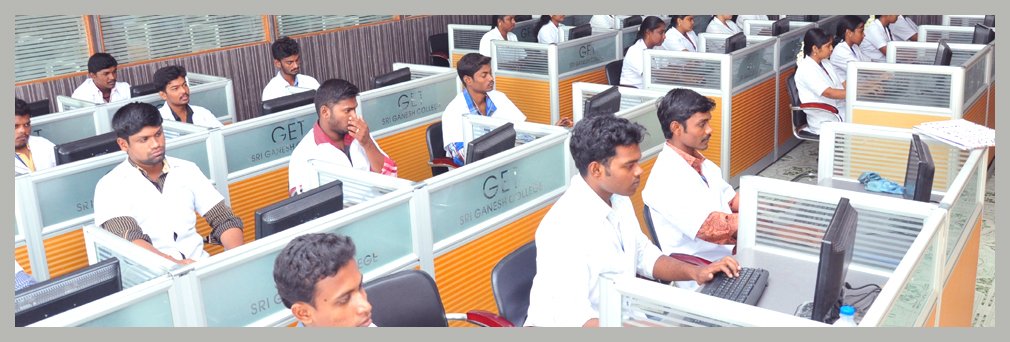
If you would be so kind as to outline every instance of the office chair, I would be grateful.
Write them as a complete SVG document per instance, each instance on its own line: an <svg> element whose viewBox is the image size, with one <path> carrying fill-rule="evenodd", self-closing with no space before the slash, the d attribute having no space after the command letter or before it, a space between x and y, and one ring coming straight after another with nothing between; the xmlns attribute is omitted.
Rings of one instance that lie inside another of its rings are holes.
<svg viewBox="0 0 1010 342"><path fill-rule="evenodd" d="M450 67L448 48L448 33L438 33L440 34L435 34L428 37L429 45L429 52L431 59L431 65L436 66Z"/></svg>
<svg viewBox="0 0 1010 342"><path fill-rule="evenodd" d="M692 265L701 266L707 265L711 263L711 261L692 255L679 253L671 253L669 256L673 258ZM644 216L651 240L655 245L661 249L656 232L654 226L649 205L644 205Z"/></svg>
<svg viewBox="0 0 1010 342"><path fill-rule="evenodd" d="M459 320L486 327L512 327L511 323L504 319L487 311L473 310L466 313L454 313L446 314L437 287L433 279L425 272L417 270L405 270L378 278L368 282L364 286L369 301L372 306L372 319L376 326L383 327L448 327L448 320Z"/></svg>
<svg viewBox="0 0 1010 342"><path fill-rule="evenodd" d="M623 66L623 59L619 59L608 63L605 67L606 75L608 84L612 86L619 85L621 73Z"/></svg>
<svg viewBox="0 0 1010 342"><path fill-rule="evenodd" d="M131 97L136 98L145 95L157 93L158 91L153 83L142 84L136 85L131 87Z"/></svg>
<svg viewBox="0 0 1010 342"><path fill-rule="evenodd" d="M431 168L432 173L432 177L437 176L455 168L459 167L452 158L445 157L444 143L442 137L442 123L439 121L428 126L426 130L426 139L428 147L429 157L428 163Z"/></svg>
<svg viewBox="0 0 1010 342"><path fill-rule="evenodd" d="M29 115L31 117L36 117L52 113L50 105L50 101L48 98L37 101L28 103Z"/></svg>
<svg viewBox="0 0 1010 342"><path fill-rule="evenodd" d="M808 125L805 110L815 110L829 112L838 115L838 111L836 107L821 103L800 103L798 92L793 73L787 79L787 88L790 99L792 124L793 135L798 139L812 141L819 141L819 136L815 134L802 130ZM790 180L794 182L802 178L817 178L816 171L809 171L799 175Z"/></svg>
<svg viewBox="0 0 1010 342"><path fill-rule="evenodd" d="M499 315L518 327L523 325L527 316L531 288L536 271L536 248L535 241L531 241L502 258L495 266L492 271L492 289Z"/></svg>

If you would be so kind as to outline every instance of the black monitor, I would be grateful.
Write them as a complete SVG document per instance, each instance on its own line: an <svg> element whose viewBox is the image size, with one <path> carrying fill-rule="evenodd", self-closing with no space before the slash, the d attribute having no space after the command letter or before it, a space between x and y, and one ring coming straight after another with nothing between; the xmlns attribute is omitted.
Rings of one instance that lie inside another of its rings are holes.
<svg viewBox="0 0 1010 342"><path fill-rule="evenodd" d="M49 99L44 99L37 101L28 103L29 113L30 117L35 117L43 115L52 113L52 110L50 108L50 103Z"/></svg>
<svg viewBox="0 0 1010 342"><path fill-rule="evenodd" d="M989 27L995 27L995 15L985 15L982 25Z"/></svg>
<svg viewBox="0 0 1010 342"><path fill-rule="evenodd" d="M921 139L918 134L913 134L912 140L910 144L904 183L904 198L922 202L930 202L935 166L928 147Z"/></svg>
<svg viewBox="0 0 1010 342"><path fill-rule="evenodd" d="M61 165L121 150L116 140L117 138L115 132L111 132L57 145L54 147L56 156L57 165Z"/></svg>
<svg viewBox="0 0 1010 342"><path fill-rule="evenodd" d="M255 239L260 239L309 221L338 211L343 209L343 202L342 181L334 180L318 187L260 209L255 212Z"/></svg>
<svg viewBox="0 0 1010 342"><path fill-rule="evenodd" d="M122 284L119 260L113 257L65 275L25 287L15 292L14 301L15 326L20 327L26 326L47 318L107 296L122 290Z"/></svg>
<svg viewBox="0 0 1010 342"><path fill-rule="evenodd" d="M574 40L579 38L586 37L591 35L592 31L590 24L579 25L574 27L569 31L568 40Z"/></svg>
<svg viewBox="0 0 1010 342"><path fill-rule="evenodd" d="M509 122L475 139L468 143L465 163L469 164L507 150L515 146L515 141L517 135L513 124Z"/></svg>
<svg viewBox="0 0 1010 342"><path fill-rule="evenodd" d="M739 32L725 39L725 53L728 54L746 47L746 37L743 32Z"/></svg>
<svg viewBox="0 0 1010 342"><path fill-rule="evenodd" d="M839 201L833 216L821 241L820 256L811 316L812 320L830 324L836 320L843 296L843 292L848 266L852 258L858 218L857 212L850 204L848 199L843 197Z"/></svg>
<svg viewBox="0 0 1010 342"><path fill-rule="evenodd" d="M532 16L533 15L516 15L515 18L515 20L517 23L533 19Z"/></svg>
<svg viewBox="0 0 1010 342"><path fill-rule="evenodd" d="M995 39L995 31L991 28L980 24L976 24L974 30L973 38L971 44L988 44Z"/></svg>
<svg viewBox="0 0 1010 342"><path fill-rule="evenodd" d="M405 82L411 80L411 73L409 68L404 67L393 71L392 72L376 76L372 79L373 81L374 89L376 89L400 83Z"/></svg>
<svg viewBox="0 0 1010 342"><path fill-rule="evenodd" d="M316 90L309 90L264 101L262 103L262 108L261 115L267 115L302 106L314 104Z"/></svg>
<svg viewBox="0 0 1010 342"><path fill-rule="evenodd" d="M790 19L785 18L775 21L772 25L771 32L772 36L778 36L787 32L790 30Z"/></svg>
<svg viewBox="0 0 1010 342"><path fill-rule="evenodd" d="M938 46L933 65L945 66L949 66L951 62L952 56L952 51L944 39L938 40Z"/></svg>
<svg viewBox="0 0 1010 342"><path fill-rule="evenodd" d="M642 17L639 15L634 15L627 17L622 20L622 28L625 28L634 26L641 25L643 21Z"/></svg>
<svg viewBox="0 0 1010 342"><path fill-rule="evenodd" d="M142 84L136 85L131 87L131 97L135 98L146 95L151 94L157 93L159 91L153 83Z"/></svg>
<svg viewBox="0 0 1010 342"><path fill-rule="evenodd" d="M614 86L593 96L587 100L584 109L583 119L586 119L594 115L601 114L613 114L620 110L621 96L618 86Z"/></svg>
<svg viewBox="0 0 1010 342"><path fill-rule="evenodd" d="M804 15L803 17L805 22L815 22L819 21L819 15Z"/></svg>

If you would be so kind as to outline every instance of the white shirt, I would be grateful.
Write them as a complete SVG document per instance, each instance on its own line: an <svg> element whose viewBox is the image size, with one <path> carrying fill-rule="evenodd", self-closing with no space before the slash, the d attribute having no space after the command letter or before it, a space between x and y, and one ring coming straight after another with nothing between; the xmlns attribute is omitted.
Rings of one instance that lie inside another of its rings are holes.
<svg viewBox="0 0 1010 342"><path fill-rule="evenodd" d="M589 186L581 176L577 174L571 178L570 186L549 211L540 223L535 235L537 254L536 262L537 272L532 283L526 326L555 326L578 327L591 319L599 317L599 301L600 291L598 284L601 273L613 277L635 277L636 273L649 278L653 278L652 271L662 252L642 233L630 199L624 196L615 195L611 197L612 207L607 205Z"/></svg>
<svg viewBox="0 0 1010 342"><path fill-rule="evenodd" d="M869 62L872 60L863 53L862 49L858 45L850 47L844 40L835 46L829 59L831 64L835 68L839 80L845 81L847 76L847 64L854 61L859 62Z"/></svg>
<svg viewBox="0 0 1010 342"><path fill-rule="evenodd" d="M593 15L590 20L589 23L592 28L601 29L607 29L612 30L617 29L621 29L619 22L630 16L620 15Z"/></svg>
<svg viewBox="0 0 1010 342"><path fill-rule="evenodd" d="M94 198L94 223L101 224L115 217L128 216L134 218L142 229L143 233L150 237L152 245L163 253L178 259L187 258L198 261L210 256L203 248L203 239L195 228L196 222L195 211L202 216L223 200L223 197L194 163L184 160L166 156L169 169L162 192L159 192L149 179L126 159L100 179L96 186Z"/></svg>
<svg viewBox="0 0 1010 342"><path fill-rule="evenodd" d="M494 27L483 35L480 41L479 46L479 51L482 55L491 57L491 40L497 40L518 41L517 37L513 32L508 32L507 39L503 39L498 28Z"/></svg>
<svg viewBox="0 0 1010 342"><path fill-rule="evenodd" d="M338 165L366 171L370 171L371 165L364 148L355 138L347 147L348 152L346 154L335 146L332 142L321 130L317 122L307 135L306 134L291 153L288 169L289 187L289 195L293 196L316 188L320 186L318 174L315 168L310 164L310 160L320 160ZM388 156L373 139L373 143L383 155ZM346 192L344 201L351 200ZM359 203L363 200L355 200L355 203Z"/></svg>
<svg viewBox="0 0 1010 342"><path fill-rule="evenodd" d="M838 116L845 117L845 101L828 98L821 95L828 88L843 89L842 82L832 64L822 60L820 64L827 72L820 67L810 57L805 57L798 61L795 76L796 85L801 103L819 102L834 106L839 110ZM839 117L827 112L810 110L806 111L808 126L807 130L815 134L819 134L819 127L823 122L836 121L841 121Z"/></svg>
<svg viewBox="0 0 1010 342"><path fill-rule="evenodd" d="M282 77L279 71L268 83L264 88L261 101L265 101L276 98L308 90L315 90L319 88L320 84L316 79L310 76L302 74L297 74L295 77L295 84L291 85Z"/></svg>
<svg viewBox="0 0 1010 342"><path fill-rule="evenodd" d="M32 155L32 160L34 164L36 171L39 171L57 166L54 147L56 146L46 138L39 136L29 135L27 144ZM26 174L31 172L26 163L15 153L14 164L15 176L19 175Z"/></svg>
<svg viewBox="0 0 1010 342"><path fill-rule="evenodd" d="M646 185L642 191L643 202L650 207L654 227L662 250L664 254L677 253L693 255L712 261L731 255L733 245L721 245L698 239L696 235L711 212L733 213L729 204L737 193L722 177L721 169L711 161L707 159L702 162L701 168L707 183L690 164L669 145L665 144L658 156Z"/></svg>
<svg viewBox="0 0 1010 342"><path fill-rule="evenodd" d="M689 30L686 36L675 29L673 29L667 31L665 39L662 45L663 50L674 51L685 51L696 52L698 51L697 46L700 42L698 36L693 30Z"/></svg>
<svg viewBox="0 0 1010 342"><path fill-rule="evenodd" d="M743 31L734 21L730 20L726 20L725 23L721 21L717 18L713 17L713 19L709 23L706 29L706 33L734 34Z"/></svg>
<svg viewBox="0 0 1010 342"><path fill-rule="evenodd" d="M886 47L887 43L892 40L891 35L888 34L889 28L886 31L879 20L875 20L872 22L865 25L864 30L865 36L860 46L866 56L870 58L873 62L886 62L886 55L878 50L881 48Z"/></svg>
<svg viewBox="0 0 1010 342"><path fill-rule="evenodd" d="M458 94L446 107L442 114L442 132L444 147L454 143L460 143L461 145L458 149L465 158L466 152L466 147L469 141L465 139L464 130L472 130L463 119L463 115L474 113L470 109L467 99L466 89ZM491 100L495 108L490 117L515 123L526 122L526 117L516 105L503 93L496 90L492 90L487 93L487 97ZM447 148L446 157L452 158L452 155Z"/></svg>
<svg viewBox="0 0 1010 342"><path fill-rule="evenodd" d="M644 89L644 69L645 61L644 50L647 49L643 39L639 39L636 43L628 48L624 59L619 84L624 85L633 86L640 89Z"/></svg>
<svg viewBox="0 0 1010 342"><path fill-rule="evenodd" d="M738 15L736 21L737 22L739 27L743 27L746 21L751 20L769 20L767 15Z"/></svg>
<svg viewBox="0 0 1010 342"><path fill-rule="evenodd" d="M918 26L909 18L899 15L895 23L890 24L888 29L890 29L894 39L898 39L902 40L907 41L914 35L918 33Z"/></svg>
<svg viewBox="0 0 1010 342"><path fill-rule="evenodd" d="M550 21L542 26L538 32L537 39L538 37L538 42L543 44L556 43L554 44L560 43L561 31L561 27L564 25L560 23L556 26Z"/></svg>
<svg viewBox="0 0 1010 342"><path fill-rule="evenodd" d="M213 128L219 128L224 126L210 111L203 107L193 105L189 105L192 112L189 119L192 124L204 127ZM167 103L159 108L159 111L163 119L167 121L178 121Z"/></svg>
<svg viewBox="0 0 1010 342"><path fill-rule="evenodd" d="M77 99L99 104L106 103L101 92L90 77L74 90L71 97ZM110 102L114 102L131 98L131 87L127 82L117 81L110 95Z"/></svg>

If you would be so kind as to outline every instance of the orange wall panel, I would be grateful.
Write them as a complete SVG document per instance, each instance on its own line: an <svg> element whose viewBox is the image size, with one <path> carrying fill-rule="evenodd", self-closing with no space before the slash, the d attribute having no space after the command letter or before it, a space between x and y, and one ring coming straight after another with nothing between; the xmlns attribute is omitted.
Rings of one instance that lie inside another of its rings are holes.
<svg viewBox="0 0 1010 342"><path fill-rule="evenodd" d="M948 117L934 115L916 114L903 113L883 111L860 109L853 109L852 114L851 122L859 124L873 125L900 128L906 128L910 129L916 125L926 122L948 120Z"/></svg>
<svg viewBox="0 0 1010 342"><path fill-rule="evenodd" d="M723 123L722 111L723 105L721 101L721 97L711 96L706 96L710 99L714 101L716 105L712 110L712 117L710 121L710 125L712 129L712 134L709 143L708 149L701 152L705 157L717 165L721 167L722 144L721 146L722 132L722 121Z"/></svg>
<svg viewBox="0 0 1010 342"><path fill-rule="evenodd" d="M243 230L244 240L247 243L255 240L255 211L259 209L288 198L288 171L286 166L278 170L272 171L228 185L234 214L242 220L244 226Z"/></svg>
<svg viewBox="0 0 1010 342"><path fill-rule="evenodd" d="M732 122L730 148L730 176L734 177L738 175L744 170L754 165L763 158L773 153L775 144L773 131L775 126L775 102L767 100L775 98L775 79L771 78L732 97Z"/></svg>
<svg viewBox="0 0 1010 342"><path fill-rule="evenodd" d="M606 85L607 83L605 68L601 67L594 70L588 71L582 74L559 80L559 115L563 118L573 118L573 95L572 84L576 82L580 82L602 84Z"/></svg>
<svg viewBox="0 0 1010 342"><path fill-rule="evenodd" d="M377 139L377 142L383 151L387 153L397 164L399 178L407 179L412 181L419 182L432 177L430 166L428 164L429 156L426 138L426 131L428 126L433 123L428 123L390 136Z"/></svg>
<svg viewBox="0 0 1010 342"><path fill-rule="evenodd" d="M550 124L550 95L549 82L546 80L534 80L504 76L496 76L496 89L506 94L511 101L520 109L527 118L527 122L532 122L544 124Z"/></svg>
<svg viewBox="0 0 1010 342"><path fill-rule="evenodd" d="M649 233L645 219L644 212L644 201L642 195L642 191L646 185L651 174L651 171L658 157L657 156L642 162L640 164L644 171L640 178L641 182L638 188L631 198L634 209L639 222L641 231L648 237L652 239Z"/></svg>
<svg viewBox="0 0 1010 342"><path fill-rule="evenodd" d="M964 248L953 269L941 294L941 302L939 314L939 326L972 327L974 300L979 253L980 234L982 219L980 215L971 232Z"/></svg>

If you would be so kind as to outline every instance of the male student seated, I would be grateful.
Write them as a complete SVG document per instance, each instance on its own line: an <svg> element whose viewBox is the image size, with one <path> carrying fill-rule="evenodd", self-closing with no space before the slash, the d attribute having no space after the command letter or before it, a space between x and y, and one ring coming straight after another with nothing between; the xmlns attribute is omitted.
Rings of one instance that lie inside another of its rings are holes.
<svg viewBox="0 0 1010 342"><path fill-rule="evenodd" d="M363 277L355 259L355 246L349 237L327 233L314 233L299 236L290 241L278 255L274 265L273 276L279 297L302 327L374 327L371 318L371 306L363 286Z"/></svg>
<svg viewBox="0 0 1010 342"><path fill-rule="evenodd" d="M55 155L54 144L45 138L38 136L31 135L31 123L30 110L27 103L20 99L15 98L14 139L14 151L15 149L14 166L15 176L29 173L49 168L56 166L56 159Z"/></svg>
<svg viewBox="0 0 1010 342"><path fill-rule="evenodd" d="M356 114L358 88L346 80L338 79L331 79L324 82L317 90L315 97L315 105L318 115L317 123L304 136L292 152L288 168L289 182L289 195L295 195L319 187L319 181L317 173L310 163L310 160L319 160L353 168L397 177L397 164L385 154L371 136L366 120Z"/></svg>
<svg viewBox="0 0 1010 342"><path fill-rule="evenodd" d="M312 90L319 88L320 84L315 78L303 74L299 74L301 62L300 57L300 48L297 42L289 37L285 36L275 41L271 47L274 67L277 69L277 74L269 82L265 87L262 94L262 101L266 101L272 99L296 93L301 91Z"/></svg>
<svg viewBox="0 0 1010 342"><path fill-rule="evenodd" d="M225 203L223 197L193 162L166 156L165 139L161 116L153 105L145 103L130 103L118 110L112 120L113 129L116 133L119 146L127 153L127 158L102 177L96 185L94 199L94 221L105 229L167 259L180 264L187 264L207 258L209 254L203 249L205 240L209 243L222 245L227 251L243 244L242 222ZM196 221L194 211L203 216L213 230L206 239L200 236L195 227Z"/></svg>
<svg viewBox="0 0 1010 342"><path fill-rule="evenodd" d="M129 84L125 82L118 82L117 77L118 63L109 53L96 53L88 59L88 78L81 85L76 88L71 97L77 99L95 103L106 103L131 98L131 88Z"/></svg>
<svg viewBox="0 0 1010 342"><path fill-rule="evenodd" d="M715 260L731 255L736 242L738 223L738 197L732 187L722 177L720 168L701 154L708 146L712 131L710 124L711 110L716 106L712 100L690 89L673 89L661 99L657 112L666 142L654 165L647 184L642 193L644 203L650 208L652 220L661 249L665 254L676 253L693 255L708 260Z"/></svg>
<svg viewBox="0 0 1010 342"><path fill-rule="evenodd" d="M187 73L184 67L177 65L172 65L158 69L154 75L153 83L160 96L165 102L159 110L161 115L164 120L183 122L210 128L224 127L222 123L206 108L189 104L190 100L190 91L186 77Z"/></svg>
<svg viewBox="0 0 1010 342"><path fill-rule="evenodd" d="M693 280L700 284L710 281L718 271L735 278L739 273L739 265L731 256L704 266L694 266L665 255L643 234L629 198L637 189L643 171L639 164L641 153L639 145L645 133L644 126L610 115L597 115L581 121L575 125L570 140L570 151L580 174L572 177L569 187L541 221L535 235L537 253L536 272L530 294L527 326L598 326L600 290L598 286L600 273L613 277L633 277L637 274L647 278L665 280Z"/></svg>

